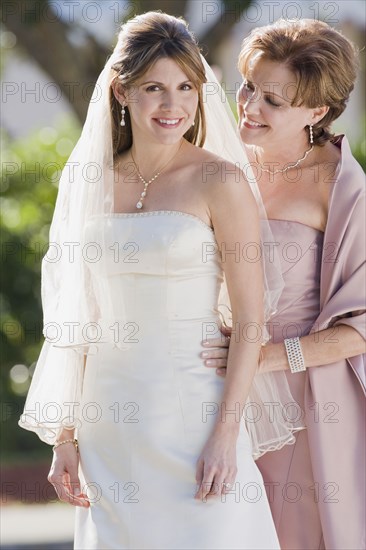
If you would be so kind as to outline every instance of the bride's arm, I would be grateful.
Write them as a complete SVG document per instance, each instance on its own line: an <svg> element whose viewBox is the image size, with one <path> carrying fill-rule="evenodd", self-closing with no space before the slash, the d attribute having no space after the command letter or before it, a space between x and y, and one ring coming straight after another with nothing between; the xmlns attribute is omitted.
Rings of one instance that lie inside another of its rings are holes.
<svg viewBox="0 0 366 550"><path fill-rule="evenodd" d="M79 461L79 456L77 446L75 446L75 429L64 429L60 431L56 440L56 444L53 449L53 458L49 474L47 479L54 487L58 497L62 501L67 502L76 506L89 507L90 505L87 495L81 492L81 486L78 473ZM87 355L84 355L84 364L83 368L85 373L87 359Z"/></svg>
<svg viewBox="0 0 366 550"><path fill-rule="evenodd" d="M227 167L219 172L227 174L225 182L221 181L212 185L210 189L210 209L217 243L221 252L222 262L232 308L232 317L236 336L231 338L228 358L227 373L221 403L218 404L221 412L218 416L214 429L198 461L197 480L200 486L195 498L204 498L209 494L220 493L224 483L232 484L235 479L236 469L236 442L239 432L242 413L258 363L261 343L260 333L263 327L263 281L261 261L252 261L254 249L260 250L260 235L259 220L256 202L247 183L239 171L235 174Z"/></svg>
<svg viewBox="0 0 366 550"><path fill-rule="evenodd" d="M79 460L78 451L74 443L74 430L67 430L63 429L60 433L54 447L51 467L47 479L54 487L58 497L62 501L66 502L75 506L85 507L89 507L90 505L87 495L81 491L81 486L78 471Z"/></svg>

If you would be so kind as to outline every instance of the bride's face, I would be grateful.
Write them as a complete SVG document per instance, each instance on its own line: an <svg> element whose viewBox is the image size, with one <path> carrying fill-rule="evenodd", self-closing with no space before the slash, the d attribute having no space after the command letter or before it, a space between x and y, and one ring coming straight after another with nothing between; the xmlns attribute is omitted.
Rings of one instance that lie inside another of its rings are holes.
<svg viewBox="0 0 366 550"><path fill-rule="evenodd" d="M198 91L192 82L175 61L169 58L161 58L128 90L126 97L127 104L131 118L133 139L147 139L156 143L173 144L179 141L193 123L198 105Z"/></svg>
<svg viewBox="0 0 366 550"><path fill-rule="evenodd" d="M241 137L244 143L257 145L264 148L284 145L290 148L299 140L307 140L308 136L304 129L308 124L313 123L312 110L303 106L292 106L291 102L295 96L296 88L296 77L284 64L262 59L255 61L249 78L245 78L237 94L237 102L239 118L239 128Z"/></svg>

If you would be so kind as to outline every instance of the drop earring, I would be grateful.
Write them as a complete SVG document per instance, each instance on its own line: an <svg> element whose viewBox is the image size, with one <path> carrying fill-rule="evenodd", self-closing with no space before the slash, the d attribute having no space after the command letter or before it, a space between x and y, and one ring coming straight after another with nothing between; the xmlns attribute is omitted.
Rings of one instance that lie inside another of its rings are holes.
<svg viewBox="0 0 366 550"><path fill-rule="evenodd" d="M314 142L313 135L313 125L310 124L309 127L309 131L310 143L312 146Z"/></svg>
<svg viewBox="0 0 366 550"><path fill-rule="evenodd" d="M126 125L125 120L125 106L123 103L121 111L121 120L120 124L123 128Z"/></svg>

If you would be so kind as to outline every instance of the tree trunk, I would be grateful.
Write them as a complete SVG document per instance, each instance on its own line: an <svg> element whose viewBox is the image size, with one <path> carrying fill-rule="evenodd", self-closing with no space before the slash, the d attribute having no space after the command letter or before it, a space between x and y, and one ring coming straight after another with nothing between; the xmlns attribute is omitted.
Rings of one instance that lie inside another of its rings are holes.
<svg viewBox="0 0 366 550"><path fill-rule="evenodd" d="M94 37L75 23L71 25L58 17L52 10L47 0L14 0L3 3L3 22L7 28L15 34L19 43L60 88L69 101L80 121L84 122L94 83L111 52L96 41ZM223 3L202 3L201 17L207 20L207 31L198 38L209 63L215 62L215 53L252 0L223 0ZM133 5L135 14L155 10L161 10L173 15L184 16L188 5L188 0L136 0ZM84 38L82 46L75 47L69 39L70 32L76 28ZM214 15L209 10L220 11L217 21L211 24Z"/></svg>
<svg viewBox="0 0 366 550"><path fill-rule="evenodd" d="M222 7L218 9L218 18L213 25L207 25L207 30L204 34L200 36L200 44L206 59L209 64L215 63L217 57L216 53L230 33L234 25L240 22L240 18L254 0L224 0ZM216 16L216 5L213 3L207 3L202 14L203 21L207 20L208 24L213 16L209 10L213 10ZM231 62L235 62L234 58Z"/></svg>
<svg viewBox="0 0 366 550"><path fill-rule="evenodd" d="M105 62L109 52L102 47L91 35L85 33L85 41L81 47L75 48L69 40L70 25L55 16L47 5L47 0L13 0L12 4L4 14L3 23L16 35L19 45L25 49L60 88L65 96L70 100L71 106L82 123L85 119L87 109L93 89L93 85L96 81L99 73Z"/></svg>
<svg viewBox="0 0 366 550"><path fill-rule="evenodd" d="M187 0L140 0L134 3L139 13L144 13L150 11L154 11L159 10L168 14L173 15L177 17L181 16L185 16L187 5Z"/></svg>

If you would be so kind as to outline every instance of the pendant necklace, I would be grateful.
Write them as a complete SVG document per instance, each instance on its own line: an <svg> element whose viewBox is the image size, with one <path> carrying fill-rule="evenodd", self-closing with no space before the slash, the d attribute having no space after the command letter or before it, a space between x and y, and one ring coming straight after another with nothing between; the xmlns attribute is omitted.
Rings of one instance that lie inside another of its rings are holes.
<svg viewBox="0 0 366 550"><path fill-rule="evenodd" d="M153 182L174 159L178 154L180 150L183 143L183 138L177 151L174 155L150 180L146 181L141 174L138 166L135 160L131 148L131 156L134 164L136 168L137 174L139 178L144 185L144 188L142 192L139 200L136 204L137 209L143 209L143 202L147 194L147 190L149 185Z"/></svg>

